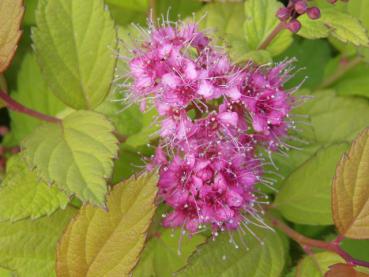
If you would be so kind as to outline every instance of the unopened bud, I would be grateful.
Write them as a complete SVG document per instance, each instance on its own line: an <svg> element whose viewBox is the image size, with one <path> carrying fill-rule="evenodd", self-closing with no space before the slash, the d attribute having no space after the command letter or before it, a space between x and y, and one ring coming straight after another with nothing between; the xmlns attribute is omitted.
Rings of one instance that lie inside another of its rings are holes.
<svg viewBox="0 0 369 277"><path fill-rule="evenodd" d="M297 2L296 2L294 6L295 10L298 14L303 14L307 11L308 7L305 1L301 0Z"/></svg>
<svg viewBox="0 0 369 277"><path fill-rule="evenodd" d="M298 20L294 19L292 19L287 25L287 27L291 32L296 33L301 29L301 24Z"/></svg>
<svg viewBox="0 0 369 277"><path fill-rule="evenodd" d="M335 4L337 1L338 0L326 0L331 4Z"/></svg>
<svg viewBox="0 0 369 277"><path fill-rule="evenodd" d="M308 9L307 12L308 17L313 20L319 19L321 15L320 13L320 9L316 7L312 7Z"/></svg>
<svg viewBox="0 0 369 277"><path fill-rule="evenodd" d="M280 8L277 12L277 17L282 21L287 21L289 19L290 15L290 10L288 8L282 7L284 8Z"/></svg>

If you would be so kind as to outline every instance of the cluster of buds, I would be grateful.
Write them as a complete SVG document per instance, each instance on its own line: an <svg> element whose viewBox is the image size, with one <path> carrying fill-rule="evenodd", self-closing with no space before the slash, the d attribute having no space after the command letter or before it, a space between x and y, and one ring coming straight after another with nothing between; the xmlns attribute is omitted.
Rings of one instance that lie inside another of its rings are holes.
<svg viewBox="0 0 369 277"><path fill-rule="evenodd" d="M308 3L309 0L290 0L287 7L280 8L277 12L277 16L281 21L285 23L288 29L292 32L297 33L301 28L301 24L298 17L306 13L309 18L313 20L319 19L321 15L320 9L314 6L310 6ZM327 0L329 3L334 4L338 1L336 0Z"/></svg>
<svg viewBox="0 0 369 277"><path fill-rule="evenodd" d="M290 77L291 61L283 62L274 66L270 65L259 66L251 62L243 66L233 64L223 50L213 46L209 37L198 30L197 24L178 22L174 23L164 22L159 28L150 23L148 31L140 28L143 37L134 41L134 48L129 50L132 55L128 58L129 75L126 83L122 85L129 91L127 99L139 104L143 111L150 106L155 106L159 114L159 123L161 127L159 131L160 141L155 153L146 167L150 170L159 166L159 195L172 210L163 221L164 227L180 227L192 234L210 226L214 235L219 231L241 228L249 228L247 223L254 222L259 225L263 222L260 216L261 205L267 203L266 195L256 189L256 183L270 185L272 181L263 176L264 166L269 163L268 156L273 152L288 148L283 139L287 136L288 130L295 125L288 115L296 102L293 92L284 90L284 84Z"/></svg>

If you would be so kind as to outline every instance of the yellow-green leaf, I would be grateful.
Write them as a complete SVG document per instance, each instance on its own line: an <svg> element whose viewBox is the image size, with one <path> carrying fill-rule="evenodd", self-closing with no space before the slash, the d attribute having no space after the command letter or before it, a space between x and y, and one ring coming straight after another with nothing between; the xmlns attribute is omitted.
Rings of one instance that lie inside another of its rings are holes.
<svg viewBox="0 0 369 277"><path fill-rule="evenodd" d="M296 277L322 277L328 271L330 266L339 263L346 261L336 253L328 252L322 252L313 255L304 257L299 263L296 270Z"/></svg>
<svg viewBox="0 0 369 277"><path fill-rule="evenodd" d="M115 65L116 33L112 19L102 0L40 0L36 16L37 28L33 29L33 36L37 58L49 87L56 96L68 106L78 109L93 109L103 102L109 91L111 85Z"/></svg>
<svg viewBox="0 0 369 277"><path fill-rule="evenodd" d="M273 31L280 22L276 16L276 11L283 5L275 0L247 0L245 3L245 14L244 33L246 40L247 46L249 50L258 50L263 43ZM287 30L282 30L267 47L266 50L270 52L272 56L282 53L292 42L292 33Z"/></svg>
<svg viewBox="0 0 369 277"><path fill-rule="evenodd" d="M344 155L337 167L336 173L333 184L332 193L332 210L335 225L341 234L347 237L358 239L369 239L369 129L364 129L354 141L347 155Z"/></svg>
<svg viewBox="0 0 369 277"><path fill-rule="evenodd" d="M65 208L68 202L68 197L63 193L54 187L48 187L46 183L42 182L17 154L7 161L7 169L5 177L0 186L0 222L9 220L14 221L29 217L29 218L34 219L42 216L49 215L59 208Z"/></svg>
<svg viewBox="0 0 369 277"><path fill-rule="evenodd" d="M23 14L24 13L23 0L1 0L0 3L0 73L4 72L9 65L14 55L17 48L17 44L22 32L21 33L20 27Z"/></svg>
<svg viewBox="0 0 369 277"><path fill-rule="evenodd" d="M51 277L55 276L56 245L70 219L75 215L76 210L69 207L65 210L60 210L48 217L44 217L36 220L22 220L15 223L7 222L0 223L0 265L15 272L17 277Z"/></svg>
<svg viewBox="0 0 369 277"><path fill-rule="evenodd" d="M309 19L306 15L302 16L300 20L302 24L302 29L297 33L300 35L307 38L312 39L327 37L329 35L343 42L347 42L352 44L356 46L369 46L369 40L366 28L362 25L360 21L356 18L347 13L343 12L338 9L334 8L329 8L325 9L320 9L322 14L321 18L317 20L313 20Z"/></svg>
<svg viewBox="0 0 369 277"><path fill-rule="evenodd" d="M336 264L330 267L330 270L326 273L324 277L369 277L369 275L363 272L357 271L354 266L349 264L339 263L340 264Z"/></svg>
<svg viewBox="0 0 369 277"><path fill-rule="evenodd" d="M89 205L83 207L75 219L68 227L60 242L58 249L57 262L57 274L64 277L73 276L128 276L137 262L139 255L143 248L146 237L146 233L150 224L156 208L154 202L157 190L157 172L139 176L138 178L132 177L128 180L117 185L113 189L108 199L107 211L102 210Z"/></svg>
<svg viewBox="0 0 369 277"><path fill-rule="evenodd" d="M24 157L31 166L36 168L39 175L48 183L54 183L60 189L64 191L69 195L75 195L82 200L101 206L105 206L105 198L107 191L106 180L111 177L113 165L113 159L117 156L118 146L118 142L116 138L113 134L114 127L104 116L95 112L87 111L78 111L67 115L59 124L45 124L40 126L31 133L22 143Z"/></svg>

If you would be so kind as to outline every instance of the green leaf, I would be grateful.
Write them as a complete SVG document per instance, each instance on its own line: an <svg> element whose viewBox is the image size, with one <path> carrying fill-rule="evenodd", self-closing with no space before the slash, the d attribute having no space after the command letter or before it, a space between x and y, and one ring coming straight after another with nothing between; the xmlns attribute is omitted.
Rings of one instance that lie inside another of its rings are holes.
<svg viewBox="0 0 369 277"><path fill-rule="evenodd" d="M17 77L16 90L11 92L13 99L20 103L21 103L30 108L49 115L55 115L64 109L64 105L48 90L42 78L40 70L33 55L27 52L23 59L18 72ZM41 124L41 121L30 116L15 112L10 111L11 125L11 133L14 139L13 143L18 145L23 138L31 133L37 126Z"/></svg>
<svg viewBox="0 0 369 277"><path fill-rule="evenodd" d="M337 144L320 150L311 158L304 163L287 178L277 196L273 205L282 213L284 217L291 221L302 224L313 224L327 225L332 224L331 203L330 194L331 186L331 182L333 178L336 165L341 155L347 148L347 144Z"/></svg>
<svg viewBox="0 0 369 277"><path fill-rule="evenodd" d="M121 8L122 8L133 11L140 11L140 12L148 10L148 0L105 0L106 3L111 4L112 4Z"/></svg>
<svg viewBox="0 0 369 277"><path fill-rule="evenodd" d="M65 208L68 202L68 198L62 193L55 188L48 187L47 184L38 179L34 172L31 171L20 157L17 154L7 161L7 168L6 175L0 187L0 221L15 221L26 218L34 219L43 216L51 214L59 208Z"/></svg>
<svg viewBox="0 0 369 277"><path fill-rule="evenodd" d="M338 78L330 87L336 90L338 95L347 96L360 96L369 98L369 80L367 77L367 73L369 69L369 65L363 62L361 62L346 70L347 63L351 64L356 62L358 58L349 59L341 55L340 55L330 61L326 66L324 79L329 78L337 72L345 71L343 75Z"/></svg>
<svg viewBox="0 0 369 277"><path fill-rule="evenodd" d="M313 94L313 99L312 99L299 108L293 111L297 114L304 114L309 115L309 123L312 125L305 127L302 125L298 127L302 129L301 133L303 138L313 143L325 144L338 143L345 141L351 141L364 128L368 125L369 115L369 106L367 101L363 99L336 96L333 91L321 91Z"/></svg>
<svg viewBox="0 0 369 277"><path fill-rule="evenodd" d="M24 220L13 223L0 223L0 264L4 267L8 268L16 272L18 277L51 277L55 275L56 246L60 236L61 236L65 227L75 213L75 210L70 207L63 211L58 211L49 217L44 217L34 221L28 220Z"/></svg>
<svg viewBox="0 0 369 277"><path fill-rule="evenodd" d="M330 58L331 54L331 50L330 46L328 42L324 40L301 40L295 40L293 44L285 51L281 55L275 58L278 61L282 61L286 59L286 57L291 58L296 58L296 63L295 61L294 66L301 70L297 70L293 78L289 82L285 85L289 87L294 87L299 85L303 81L302 88L316 88L320 84L323 79L324 72L325 66L328 62Z"/></svg>
<svg viewBox="0 0 369 277"><path fill-rule="evenodd" d="M0 267L0 277L15 277L17 276L15 272L4 268Z"/></svg>
<svg viewBox="0 0 369 277"><path fill-rule="evenodd" d="M107 96L113 77L115 63L116 33L112 19L102 0L56 0L50 1L40 0L36 16L37 28L33 29L33 37L37 59L43 71L44 76L52 92L68 106L78 109L92 109L99 105Z"/></svg>
<svg viewBox="0 0 369 277"><path fill-rule="evenodd" d="M191 276L201 277L210 276L214 277L219 276L245 276L250 277L257 276L280 277L284 268L287 249L286 242L283 236L272 231L259 228L253 228L259 238L264 243L262 244L249 233L244 235L240 234L233 234L234 239L238 248L230 242L230 234L223 233L213 241L210 241L197 249L197 251L189 258L188 265L181 271L176 276L180 277ZM243 236L244 244L240 241L239 236ZM248 249L245 249L246 245Z"/></svg>
<svg viewBox="0 0 369 277"><path fill-rule="evenodd" d="M133 177L128 180L117 185L113 189L108 199L107 212L93 206L87 205L82 208L75 220L71 222L61 240L58 248L57 263L57 270L58 276L128 276L137 262L139 255L143 249L147 230L150 224L156 208L154 202L157 190L157 173L153 172L145 175L142 175L138 178Z"/></svg>
<svg viewBox="0 0 369 277"><path fill-rule="evenodd" d="M196 246L204 242L205 237L198 235L189 238L184 234L182 239L180 234L181 230L177 230L173 231L168 229L161 229L156 235L148 241L142 254L141 253L141 258L138 264L133 271L133 276L146 276L167 277L171 277L177 270L186 265L187 258L189 257L196 248Z"/></svg>
<svg viewBox="0 0 369 277"><path fill-rule="evenodd" d="M257 50L272 32L280 22L276 16L277 10L283 5L275 0L247 0L245 3L245 14L244 33L246 40L247 46L249 50ZM287 30L283 30L276 36L266 49L274 56L283 52L292 42L292 33Z"/></svg>
<svg viewBox="0 0 369 277"><path fill-rule="evenodd" d="M296 277L322 277L328 271L330 266L339 263L345 262L345 260L335 253L329 252L320 252L322 253L317 253L311 256L307 256L299 262L296 271Z"/></svg>
<svg viewBox="0 0 369 277"><path fill-rule="evenodd" d="M127 145L133 147L144 145L157 138L158 136L158 131L160 127L160 125L157 120L156 118L158 114L156 110L157 109L151 109L150 111L143 113L142 124L142 129L137 133L129 137L125 143Z"/></svg>
<svg viewBox="0 0 369 277"><path fill-rule="evenodd" d="M140 111L139 107L137 105L133 105L127 108L120 102L115 101L109 98L102 103L99 107L97 107L96 111L101 113L105 115L112 121L115 126L117 131L121 134L128 136L130 136L138 133L142 130L143 126L143 121L144 113Z"/></svg>
<svg viewBox="0 0 369 277"><path fill-rule="evenodd" d="M341 243L341 247L351 255L357 259L364 261L369 262L369 252L366 250L369 249L369 240L357 240L345 238Z"/></svg>
<svg viewBox="0 0 369 277"><path fill-rule="evenodd" d="M113 165L113 160L116 156L118 151L117 140L112 133L114 129L111 123L102 115L94 112L86 111L78 111L70 114L65 117L60 124L45 124L40 126L29 136L22 143L24 155L28 163L35 168L39 175L48 183L54 183L60 189L64 191L69 195L74 194L83 201L87 201L95 205L104 206L107 189L106 180L111 177Z"/></svg>
<svg viewBox="0 0 369 277"><path fill-rule="evenodd" d="M200 9L203 5L200 1L194 0L156 0L156 6L157 14L158 16L163 15L167 15L168 12L169 14L169 18L175 22L178 18L179 15L181 19L192 15L192 13Z"/></svg>
<svg viewBox="0 0 369 277"><path fill-rule="evenodd" d="M369 129L365 129L354 141L347 155L342 158L337 168L336 174L334 179L332 191L332 209L334 222L338 230L343 236L356 239L369 239L369 181L368 177L369 167Z"/></svg>
<svg viewBox="0 0 369 277"><path fill-rule="evenodd" d="M298 34L306 38L313 39L326 37L330 35L339 40L343 42L350 43L356 46L369 46L369 40L366 29L362 25L358 19L350 15L335 8L327 8L325 9L321 9L321 18L317 20L311 20L305 15L300 18L303 27L301 29Z"/></svg>

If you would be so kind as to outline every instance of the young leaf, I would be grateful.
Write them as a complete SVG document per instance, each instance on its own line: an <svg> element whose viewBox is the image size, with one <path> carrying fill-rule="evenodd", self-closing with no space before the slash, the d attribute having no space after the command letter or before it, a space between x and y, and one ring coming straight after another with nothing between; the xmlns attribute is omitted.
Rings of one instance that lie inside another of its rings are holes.
<svg viewBox="0 0 369 277"><path fill-rule="evenodd" d="M113 189L108 199L107 212L93 206L87 205L82 208L75 220L71 222L60 242L57 252L57 272L59 276L128 276L138 260L138 257L143 248L146 236L146 232L150 224L156 208L154 204L157 188L157 173L153 173L143 175L138 178L132 177L128 180L117 185Z"/></svg>
<svg viewBox="0 0 369 277"><path fill-rule="evenodd" d="M352 44L356 46L369 46L369 40L368 36L367 31L363 26L358 19L350 15L335 8L330 8L326 9L321 9L321 18L317 20L311 20L305 15L300 18L302 29L297 33L306 38L313 39L327 37L328 35L332 35L335 38L343 42L347 42Z"/></svg>
<svg viewBox="0 0 369 277"><path fill-rule="evenodd" d="M112 133L114 129L112 125L103 115L89 111L78 111L70 114L64 118L60 124L45 124L40 126L22 142L25 158L31 166L35 167L40 176L48 183L55 182L56 186L70 195L74 194L83 201L87 201L93 204L101 206L105 206L105 196L107 191L106 180L111 177L113 165L113 158L116 157L118 149L118 141Z"/></svg>
<svg viewBox="0 0 369 277"><path fill-rule="evenodd" d="M368 274L355 270L355 267L352 265L341 263L337 264L336 264L330 267L329 271L326 273L325 277L369 277L369 274Z"/></svg>
<svg viewBox="0 0 369 277"><path fill-rule="evenodd" d="M329 252L320 252L322 253L317 253L311 256L305 256L299 263L296 270L296 277L322 277L328 271L330 266L338 263L345 262L345 260L335 253Z"/></svg>
<svg viewBox="0 0 369 277"><path fill-rule="evenodd" d="M204 242L205 237L198 235L189 238L185 234L181 239L180 228L174 232L168 229L161 229L158 235L151 238L146 245L139 262L133 272L133 276L149 276L172 277L174 272L186 265L187 258L189 257L196 248L196 246Z"/></svg>
<svg viewBox="0 0 369 277"><path fill-rule="evenodd" d="M369 180L367 176L369 169L369 129L365 129L354 141L350 149L348 154L344 156L337 167L332 189L332 209L334 222L339 232L346 237L358 239L369 239Z"/></svg>
<svg viewBox="0 0 369 277"><path fill-rule="evenodd" d="M33 37L37 59L43 71L44 76L52 92L68 106L78 109L93 109L103 101L107 95L112 81L115 64L116 33L113 22L108 11L104 7L103 0L56 0L50 1L40 0L36 16L37 28L33 29Z"/></svg>
<svg viewBox="0 0 369 277"><path fill-rule="evenodd" d="M49 215L59 208L65 208L68 202L68 197L55 188L48 187L47 184L39 180L35 173L30 170L22 159L17 154L7 161L7 169L5 177L2 182L0 188L0 221L15 221L29 217L33 219L43 216Z"/></svg>
<svg viewBox="0 0 369 277"><path fill-rule="evenodd" d="M213 241L209 241L208 243L198 247L197 251L189 258L188 265L175 276L181 277L194 276L245 276L249 277L260 276L277 277L281 276L285 263L287 248L285 240L283 236L270 230L252 227L256 234L263 243L261 243L249 233L244 234L232 234L236 244L240 248L236 248L234 244L230 242L230 234L223 233ZM239 236L243 236L243 242L239 240Z"/></svg>
<svg viewBox="0 0 369 277"><path fill-rule="evenodd" d="M16 90L11 91L12 98L30 108L49 115L55 115L60 112L65 108L64 104L59 101L47 88L42 78L40 70L33 54L29 53L26 53L21 63L17 75ZM11 125L11 133L14 138L14 144L20 145L19 144L23 138L31 133L35 128L41 124L39 120L17 112L10 111Z"/></svg>
<svg viewBox="0 0 369 277"><path fill-rule="evenodd" d="M334 175L334 170L341 155L347 148L347 144L337 144L326 148L322 148L317 154L304 163L287 178L278 194L274 204L277 209L289 220L297 223L306 224L313 224L327 225L332 224L331 205L330 193L332 179Z"/></svg>
<svg viewBox="0 0 369 277"><path fill-rule="evenodd" d="M276 16L276 12L283 5L275 0L249 0L245 2L245 16L246 20L244 24L244 33L249 50L257 50L272 32L280 22ZM273 56L282 53L292 42L292 33L287 30L283 30L274 39L266 48Z"/></svg>
<svg viewBox="0 0 369 277"><path fill-rule="evenodd" d="M24 13L23 0L2 0L0 3L0 74L6 70L10 63L14 55L17 48L17 44L22 32L20 30L21 21Z"/></svg>
<svg viewBox="0 0 369 277"><path fill-rule="evenodd" d="M28 220L24 220L13 223L8 222L4 223L0 223L0 265L14 271L21 277L25 276L50 277L55 276L55 271L56 249L57 242L67 224L75 213L75 209L67 208L66 210L58 211L49 217L44 217L34 221Z"/></svg>

